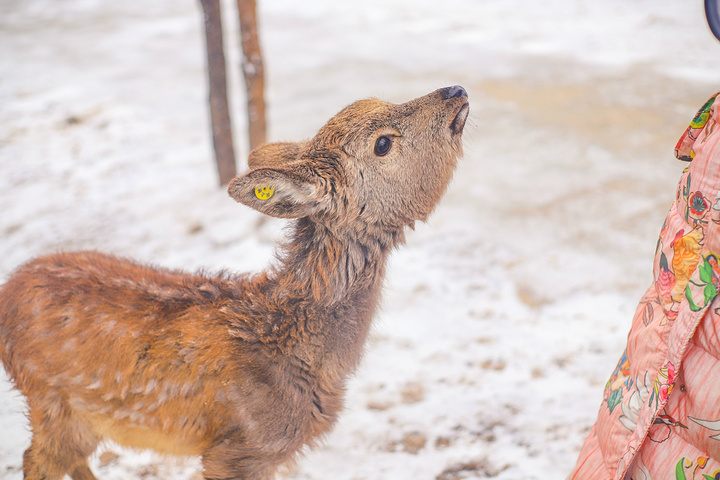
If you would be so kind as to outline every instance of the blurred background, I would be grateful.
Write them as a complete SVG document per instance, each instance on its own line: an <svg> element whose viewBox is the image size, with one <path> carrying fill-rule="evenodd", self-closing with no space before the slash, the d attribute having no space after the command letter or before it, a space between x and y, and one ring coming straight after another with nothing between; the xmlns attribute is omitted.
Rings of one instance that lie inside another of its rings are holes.
<svg viewBox="0 0 720 480"><path fill-rule="evenodd" d="M622 351L636 303L650 282L655 242L684 165L673 158L673 147L698 108L720 88L720 43L708 32L701 1L551 0L532 2L516 0L370 0L365 2L258 0L259 28L264 57L269 141L308 138L344 105L372 95L398 104L447 85L462 84L469 92L472 113L464 134L465 154L446 196L431 220L409 234L407 245L392 255L382 306L361 368L349 385L345 414L324 442L282 473L283 478L357 480L562 479L568 474L600 404L603 388ZM207 111L203 22L198 1L112 2L96 0L0 0L0 281L30 257L60 250L97 249L163 266L254 271L273 261L273 246L284 237L283 221L266 219L231 200L217 184ZM100 479L200 479L198 459L166 459L109 445L99 448L92 465ZM0 370L0 479L20 480L23 451L30 442L22 400ZM223 21L238 168L242 171L248 153L238 31L234 6L226 1Z"/></svg>

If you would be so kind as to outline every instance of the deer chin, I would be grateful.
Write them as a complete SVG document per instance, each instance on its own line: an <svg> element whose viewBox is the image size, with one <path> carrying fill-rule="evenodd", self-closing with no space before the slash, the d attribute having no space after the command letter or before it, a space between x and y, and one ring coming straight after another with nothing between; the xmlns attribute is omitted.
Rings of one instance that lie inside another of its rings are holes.
<svg viewBox="0 0 720 480"><path fill-rule="evenodd" d="M461 135L465 126L467 118L469 114L469 101L463 104L451 123L449 128L454 135Z"/></svg>

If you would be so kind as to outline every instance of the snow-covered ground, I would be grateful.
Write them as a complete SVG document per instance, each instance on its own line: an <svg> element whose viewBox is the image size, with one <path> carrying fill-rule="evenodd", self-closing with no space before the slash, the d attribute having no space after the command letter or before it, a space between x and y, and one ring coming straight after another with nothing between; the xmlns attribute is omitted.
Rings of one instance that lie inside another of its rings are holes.
<svg viewBox="0 0 720 480"><path fill-rule="evenodd" d="M720 45L707 30L700 1L552 0L531 3L518 0L372 0L363 2L260 0L261 29L267 72L271 140L298 140L310 136L345 104L369 95L400 103L446 85L462 84L470 93L471 117L465 132L465 154L450 190L429 223L418 227L391 260L383 305L362 365L350 385L344 415L322 446L306 454L282 478L356 480L563 479L569 472L601 400L602 388L620 354L635 305L647 285L657 236L683 165L672 157L673 147L697 108L720 87ZM258 270L272 260L273 245L283 236L282 221L266 220L234 202L216 185L207 119L201 15L198 1L109 2L100 0L0 0L0 278L32 256L64 249L98 249L171 267ZM198 459L167 459L107 446L98 450L92 465L101 479L200 479ZM0 369L0 479L20 480L22 453L29 440L23 402ZM236 34L228 36L237 148L241 164L247 154ZM236 33L232 5L228 1L225 22Z"/></svg>

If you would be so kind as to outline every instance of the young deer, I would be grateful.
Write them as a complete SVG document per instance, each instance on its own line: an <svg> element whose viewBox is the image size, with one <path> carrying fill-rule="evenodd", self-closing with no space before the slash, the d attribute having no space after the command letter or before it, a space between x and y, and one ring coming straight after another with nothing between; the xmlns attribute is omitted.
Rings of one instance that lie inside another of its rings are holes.
<svg viewBox="0 0 720 480"><path fill-rule="evenodd" d="M177 455L201 455L205 479L271 479L277 467L330 430L341 409L346 379L358 363L378 301L388 253L404 240L404 229L427 217L444 193L462 150L461 136L469 110L467 93L461 86L447 87L398 106L371 98L353 103L334 117L310 141L266 145L250 153L248 172L233 179L228 191L235 200L271 216L297 219L291 239L280 251L280 262L268 271L252 276L212 276L153 268L96 252L62 253L34 260L21 267L0 290L0 358L16 387L26 396L33 441L24 454L23 470L26 480L57 480L67 473L74 480L95 479L86 460L103 438L122 445Z"/></svg>

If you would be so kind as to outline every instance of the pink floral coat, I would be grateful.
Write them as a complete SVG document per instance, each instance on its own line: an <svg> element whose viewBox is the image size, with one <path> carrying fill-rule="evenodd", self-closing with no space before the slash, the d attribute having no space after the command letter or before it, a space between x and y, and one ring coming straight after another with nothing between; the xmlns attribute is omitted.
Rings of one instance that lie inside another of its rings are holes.
<svg viewBox="0 0 720 480"><path fill-rule="evenodd" d="M720 299L717 295L720 277L720 104L713 96L701 109L676 147L675 156L690 163L681 176L675 199L661 231L654 261L654 282L639 303L628 338L626 349L606 386L597 420L584 444L571 478L577 480L631 479L636 480L720 480Z"/></svg>

